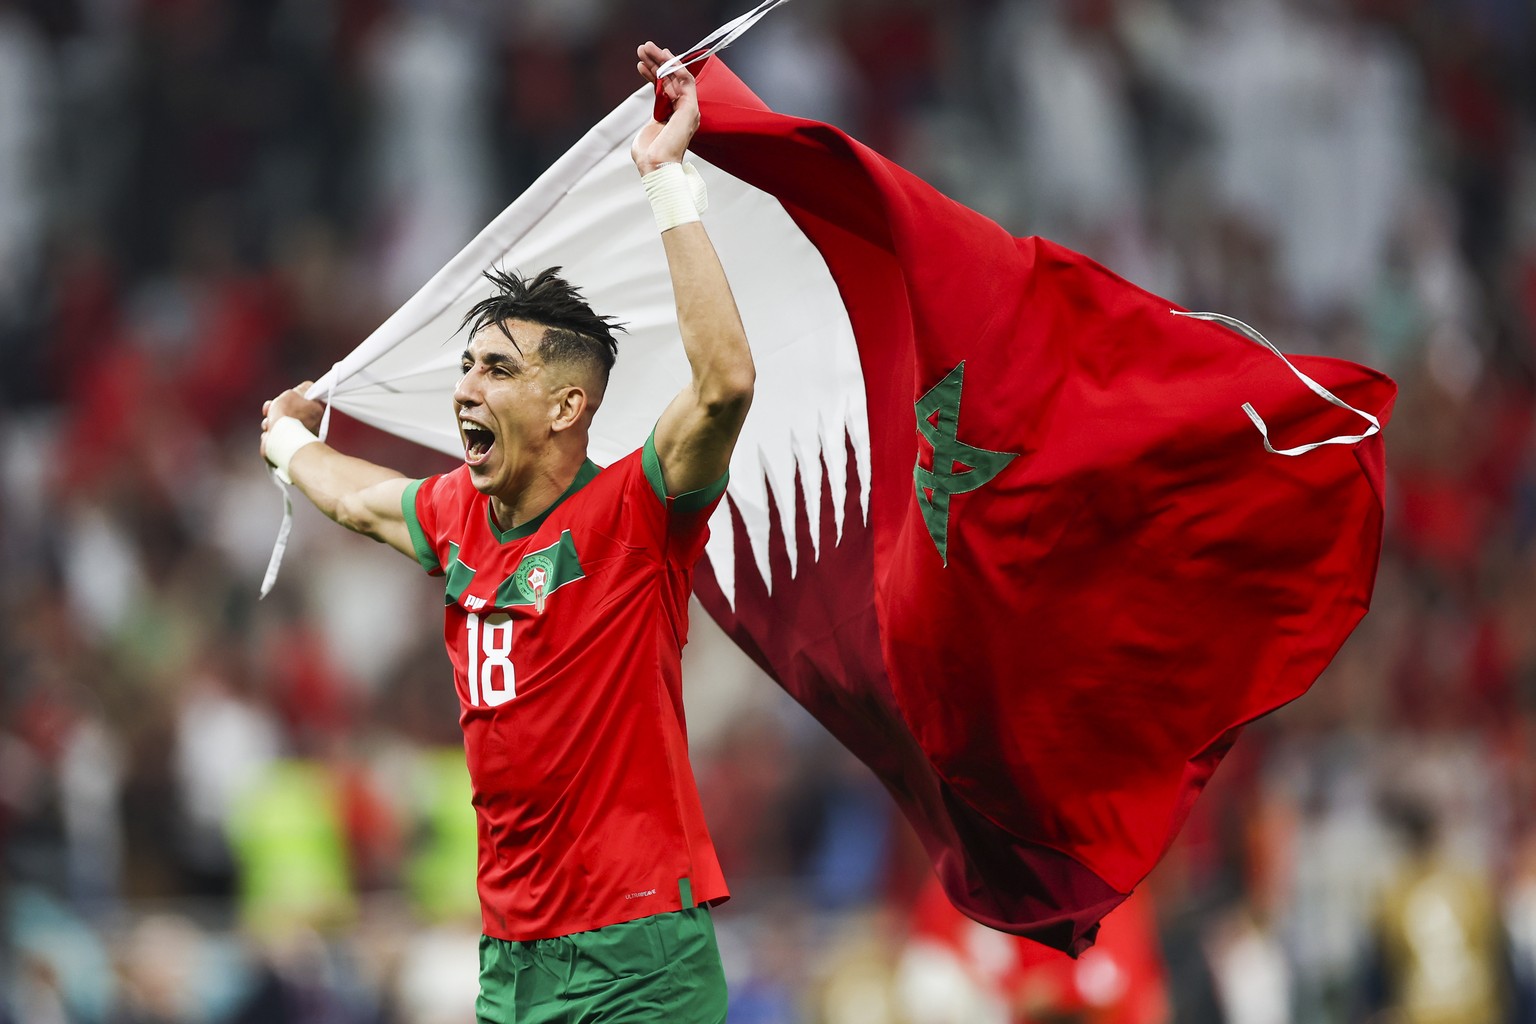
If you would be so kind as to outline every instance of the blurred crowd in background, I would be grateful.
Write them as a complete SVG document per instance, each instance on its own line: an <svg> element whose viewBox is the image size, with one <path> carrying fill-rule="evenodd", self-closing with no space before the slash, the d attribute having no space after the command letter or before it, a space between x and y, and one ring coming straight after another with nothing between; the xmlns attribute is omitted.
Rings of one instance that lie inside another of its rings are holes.
<svg viewBox="0 0 1536 1024"><path fill-rule="evenodd" d="M436 585L406 561L301 511L277 591L255 599L282 507L256 455L261 402L344 355L581 134L636 87L632 48L647 37L678 47L739 12L743 0L0 0L0 1021L4 1024L445 1024L470 1020L475 978L474 838ZM1118 1022L1497 1024L1536 1018L1536 9L1523 0L799 0L761 22L725 59L774 108L833 122L1010 229L1060 240L1180 304L1238 315L1290 352L1338 354L1391 372L1402 388L1388 436L1387 537L1372 612L1310 695L1247 730L1162 865L1079 962L965 922L935 895L924 859L878 784L696 615L687 686L694 764L734 899L716 913L738 1024L950 1024ZM444 459L338 418L336 445L420 475L449 468Z"/></svg>

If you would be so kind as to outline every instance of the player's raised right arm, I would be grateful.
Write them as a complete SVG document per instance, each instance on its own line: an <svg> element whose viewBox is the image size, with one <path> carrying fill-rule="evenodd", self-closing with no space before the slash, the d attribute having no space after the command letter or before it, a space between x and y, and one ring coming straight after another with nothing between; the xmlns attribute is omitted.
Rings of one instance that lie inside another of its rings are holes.
<svg viewBox="0 0 1536 1024"><path fill-rule="evenodd" d="M318 428L323 411L321 403L305 398L308 381L263 404L261 454L271 462L284 465L293 483L321 512L341 525L393 547L414 560L416 556L400 503L409 480L394 470L343 454L309 436Z"/></svg>

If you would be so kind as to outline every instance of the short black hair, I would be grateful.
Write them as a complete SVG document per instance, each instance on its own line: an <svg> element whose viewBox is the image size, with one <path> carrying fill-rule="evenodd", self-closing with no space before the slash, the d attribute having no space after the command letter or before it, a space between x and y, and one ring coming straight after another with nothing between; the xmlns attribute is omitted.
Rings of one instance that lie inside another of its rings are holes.
<svg viewBox="0 0 1536 1024"><path fill-rule="evenodd" d="M517 273L494 268L483 273L496 289L495 293L477 302L464 316L460 329L467 327L471 338L483 328L495 323L521 353L507 326L508 320L525 320L543 325L547 330L536 353L546 362L585 362L595 370L604 386L617 356L617 341L613 332L626 330L615 318L595 314L577 289L559 275L562 267L552 267L542 271L530 280Z"/></svg>

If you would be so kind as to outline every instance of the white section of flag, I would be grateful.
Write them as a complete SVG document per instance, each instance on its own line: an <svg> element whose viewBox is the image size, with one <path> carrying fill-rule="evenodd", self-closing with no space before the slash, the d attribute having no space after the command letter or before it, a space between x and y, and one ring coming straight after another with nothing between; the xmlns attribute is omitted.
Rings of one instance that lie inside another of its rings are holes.
<svg viewBox="0 0 1536 1024"><path fill-rule="evenodd" d="M309 392L362 421L451 455L463 456L450 401L466 339L455 333L465 312L491 290L481 273L494 265L529 274L558 264L599 314L614 315L627 325L607 395L594 421L590 455L604 465L640 447L666 404L689 380L663 248L629 153L630 141L651 116L653 91L643 87L600 122L353 352L339 362ZM709 189L710 205L704 217L740 308L757 366L756 396L732 461L729 494L742 515L758 570L771 585L768 569L769 500L777 505L792 567L798 568L794 479L801 474L813 544L820 539L821 461L825 459L839 537L848 480L846 437L852 439L861 486L860 505L867 518L870 480L868 426L862 372L849 318L825 261L775 198L695 158ZM713 517L707 552L725 596L734 603L735 552L727 503Z"/></svg>

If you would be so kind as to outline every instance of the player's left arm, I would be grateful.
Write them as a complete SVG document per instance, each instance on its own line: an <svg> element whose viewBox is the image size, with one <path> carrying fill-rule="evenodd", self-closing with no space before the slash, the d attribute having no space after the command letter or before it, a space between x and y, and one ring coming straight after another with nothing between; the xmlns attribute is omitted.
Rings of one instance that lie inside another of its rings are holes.
<svg viewBox="0 0 1536 1024"><path fill-rule="evenodd" d="M666 407L654 430L654 444L669 497L710 486L725 475L753 394L755 370L742 321L717 254L701 222L695 220L664 229L662 237L675 297L681 339L692 370L692 380ZM696 83L686 68L663 78L662 91L673 103L673 114L665 124L653 120L637 137L632 148L632 159L643 176L667 164L680 164L700 121ZM649 41L637 49L637 70L649 81L656 82L656 69L672 55Z"/></svg>

